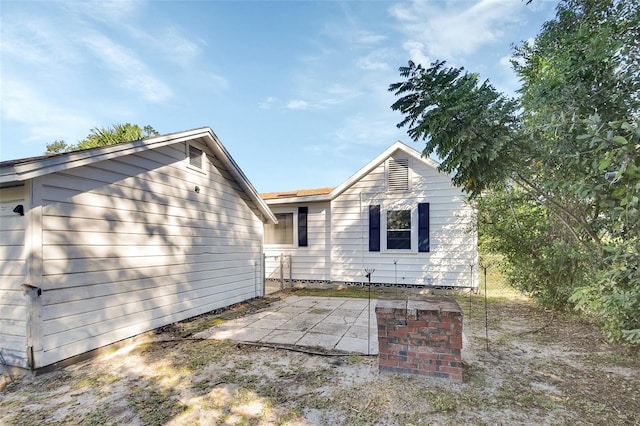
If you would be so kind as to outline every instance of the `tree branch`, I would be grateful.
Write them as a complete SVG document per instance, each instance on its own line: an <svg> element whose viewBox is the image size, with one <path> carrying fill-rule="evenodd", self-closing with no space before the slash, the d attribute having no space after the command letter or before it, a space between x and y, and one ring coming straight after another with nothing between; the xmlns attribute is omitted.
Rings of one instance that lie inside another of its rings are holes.
<svg viewBox="0 0 640 426"><path fill-rule="evenodd" d="M576 222L589 236L598 247L602 247L602 243L599 237L589 227L587 223L576 215L541 189L535 184L527 179L519 173L517 173L517 179L521 180L521 182L516 181L523 189L527 190L527 187L535 193L544 197L550 203L544 202L536 197L536 200L542 205L550 211L555 213L558 218L562 221L576 239L578 241L591 251L591 247L589 247L583 239L578 236L573 227L565 218L558 214L550 207L549 203L551 204Z"/></svg>

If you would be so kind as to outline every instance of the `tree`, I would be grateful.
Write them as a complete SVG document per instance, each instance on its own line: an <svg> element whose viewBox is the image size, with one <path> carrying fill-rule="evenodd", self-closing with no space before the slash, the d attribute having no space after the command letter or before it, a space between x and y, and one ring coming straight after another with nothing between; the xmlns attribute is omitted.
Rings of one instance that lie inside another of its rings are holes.
<svg viewBox="0 0 640 426"><path fill-rule="evenodd" d="M510 99L495 91L487 81L479 84L477 76L437 61L427 68L411 63L399 71L405 80L391 85L389 90L401 97L391 106L405 115L398 127L409 126L408 134L416 141L425 141L424 155L435 153L443 159L441 170L454 173L454 182L462 186L480 206L481 239L487 248L506 255L511 281L546 304L561 307L573 305L604 318L605 328L612 337L640 343L640 275L635 264L626 263L639 257L640 231L638 223L639 168L638 119L640 112L640 17L638 1L622 2L610 0L562 0L558 6L556 18L546 23L533 43L525 43L515 48L513 65L522 82L518 100Z"/></svg>
<svg viewBox="0 0 640 426"><path fill-rule="evenodd" d="M68 145L63 140L59 140L47 145L47 149L46 154L79 150L111 145L119 143L145 139L160 135L151 125L147 125L142 128L138 125L133 125L129 123L124 124L116 124L110 127L95 128L91 129L89 135L75 145Z"/></svg>
<svg viewBox="0 0 640 426"><path fill-rule="evenodd" d="M461 69L446 67L445 61L436 61L428 69L410 62L409 67L400 67L400 75L408 80L390 85L389 90L403 96L392 105L392 109L401 111L405 117L397 127L409 126L408 135L416 141L425 140L426 144L423 154L427 156L434 152L443 159L439 170L454 174L454 183L465 188L474 198L486 188L505 179L515 159L513 136L517 127L516 102L500 94L486 81L479 85L477 74L470 74ZM497 163L502 164L501 168L492 167Z"/></svg>
<svg viewBox="0 0 640 426"><path fill-rule="evenodd" d="M68 144L63 140L55 140L55 141L51 143L46 145L46 149L45 153L48 154L66 152L70 150Z"/></svg>

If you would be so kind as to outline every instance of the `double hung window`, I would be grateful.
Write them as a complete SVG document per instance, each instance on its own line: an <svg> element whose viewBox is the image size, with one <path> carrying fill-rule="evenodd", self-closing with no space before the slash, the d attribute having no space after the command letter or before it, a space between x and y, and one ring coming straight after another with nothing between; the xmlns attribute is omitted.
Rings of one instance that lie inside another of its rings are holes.
<svg viewBox="0 0 640 426"><path fill-rule="evenodd" d="M389 210L387 213L387 225L386 229L387 245L388 250L411 250L411 210Z"/></svg>
<svg viewBox="0 0 640 426"><path fill-rule="evenodd" d="M429 235L429 203L418 203L417 208L412 208L381 210L381 205L369 205L369 251L400 250L414 252L430 252Z"/></svg>

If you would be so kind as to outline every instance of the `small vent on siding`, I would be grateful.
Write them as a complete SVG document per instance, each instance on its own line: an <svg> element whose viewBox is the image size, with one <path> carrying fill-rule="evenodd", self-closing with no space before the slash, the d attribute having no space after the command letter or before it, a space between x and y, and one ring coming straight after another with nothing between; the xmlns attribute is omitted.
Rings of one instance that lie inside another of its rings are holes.
<svg viewBox="0 0 640 426"><path fill-rule="evenodd" d="M389 191L404 191L409 189L409 160L406 158L398 158L400 159L389 158L388 163L387 183Z"/></svg>
<svg viewBox="0 0 640 426"><path fill-rule="evenodd" d="M189 145L189 163L190 165L199 169L202 169L202 165L203 151L191 145Z"/></svg>

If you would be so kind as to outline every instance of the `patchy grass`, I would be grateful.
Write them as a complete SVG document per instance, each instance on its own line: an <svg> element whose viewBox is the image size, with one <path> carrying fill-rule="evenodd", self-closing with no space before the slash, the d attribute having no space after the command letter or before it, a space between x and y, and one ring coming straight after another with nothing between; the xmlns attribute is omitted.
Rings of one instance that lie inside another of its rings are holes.
<svg viewBox="0 0 640 426"><path fill-rule="evenodd" d="M25 376L0 390L0 424L27 426L69 424L94 425L105 424L178 425L206 424L275 425L313 424L355 425L492 424L640 424L640 355L623 348L608 344L597 329L570 316L554 315L537 307L525 298L510 298L498 293L487 298L488 311L484 309L484 295L455 296L465 313L464 324L467 341L465 348L464 382L453 383L442 380L378 373L377 359L357 355L331 358L222 341L184 339L212 324L258 308L247 304L166 327L152 335L152 341L38 377ZM368 296L368 289L351 288L337 291L305 290L293 294ZM489 352L486 348L485 315L489 321Z"/></svg>
<svg viewBox="0 0 640 426"><path fill-rule="evenodd" d="M163 425L173 418L187 409L187 407L177 399L170 389L162 389L161 387L155 386L153 382L142 382L135 385L131 386L127 400L140 419L141 423L147 425Z"/></svg>

